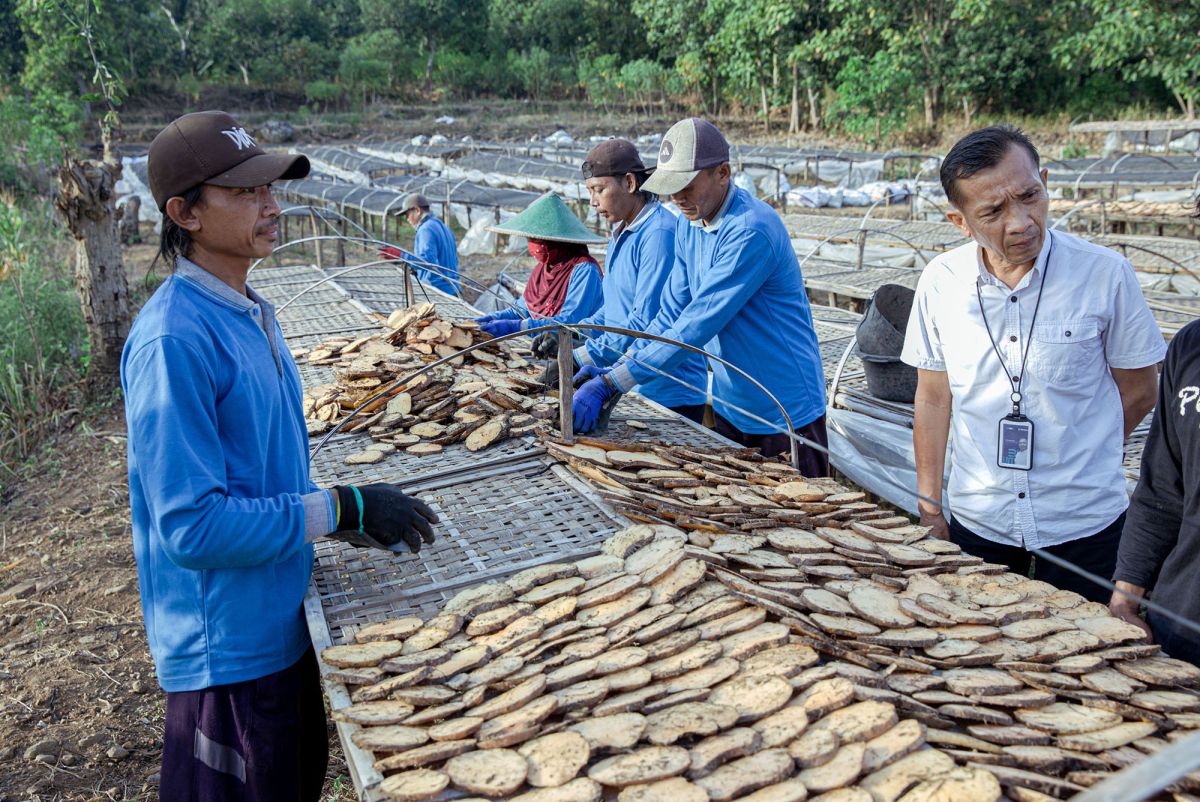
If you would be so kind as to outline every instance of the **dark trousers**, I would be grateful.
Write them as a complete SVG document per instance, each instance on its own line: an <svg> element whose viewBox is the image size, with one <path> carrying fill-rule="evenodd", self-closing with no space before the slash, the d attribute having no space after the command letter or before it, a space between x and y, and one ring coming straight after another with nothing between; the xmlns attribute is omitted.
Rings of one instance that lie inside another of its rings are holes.
<svg viewBox="0 0 1200 802"><path fill-rule="evenodd" d="M823 415L810 423L798 429L796 434L820 445L820 449L798 444L800 474L809 478L828 477L829 472L828 441L825 416ZM769 457L781 455L790 456L791 442L789 435L783 433L763 435L745 433L739 430L719 414L715 414L715 431L725 437L745 447L759 449L764 456Z"/></svg>
<svg viewBox="0 0 1200 802"><path fill-rule="evenodd" d="M1032 563L1034 579L1044 581L1061 589L1073 591L1092 601L1108 604L1111 594L1110 590L1048 560L1040 558L1021 547L996 543L979 536L964 527L956 518L949 522L950 539L968 553L989 562L1006 565L1015 573L1028 577ZM1042 550L1106 579L1113 576L1125 516L1123 512L1113 523L1097 533Z"/></svg>
<svg viewBox="0 0 1200 802"><path fill-rule="evenodd" d="M704 412L706 408L706 404L696 404L694 405L684 405L668 407L669 410L696 423L703 423Z"/></svg>
<svg viewBox="0 0 1200 802"><path fill-rule="evenodd" d="M262 678L195 691L168 693L159 802L319 802L328 760L327 724L317 662L311 646L301 659L288 668Z"/></svg>

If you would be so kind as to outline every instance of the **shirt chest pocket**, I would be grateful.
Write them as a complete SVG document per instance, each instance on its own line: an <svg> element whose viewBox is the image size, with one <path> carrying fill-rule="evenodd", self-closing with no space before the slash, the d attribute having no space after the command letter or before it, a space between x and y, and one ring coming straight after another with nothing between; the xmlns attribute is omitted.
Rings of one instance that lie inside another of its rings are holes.
<svg viewBox="0 0 1200 802"><path fill-rule="evenodd" d="M1103 347L1099 325L1096 321L1087 319L1074 319L1039 323L1035 325L1030 346L1029 369L1034 376L1047 383L1068 384L1096 381L1097 370L1103 363Z"/></svg>

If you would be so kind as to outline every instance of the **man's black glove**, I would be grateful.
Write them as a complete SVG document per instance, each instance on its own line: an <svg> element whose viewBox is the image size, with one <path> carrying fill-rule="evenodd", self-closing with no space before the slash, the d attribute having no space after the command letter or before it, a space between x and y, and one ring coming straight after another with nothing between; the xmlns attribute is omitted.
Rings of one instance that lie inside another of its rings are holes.
<svg viewBox="0 0 1200 802"><path fill-rule="evenodd" d="M435 538L433 526L439 520L435 512L421 500L404 494L396 485L381 483L361 486L335 486L339 506L338 531L331 533L330 537L361 547L370 547L399 552L401 541L414 553L418 553L423 542L431 545Z"/></svg>
<svg viewBox="0 0 1200 802"><path fill-rule="evenodd" d="M534 339L532 347L533 353L540 358L556 358L558 353L558 344L559 340L557 331L545 331L540 334Z"/></svg>

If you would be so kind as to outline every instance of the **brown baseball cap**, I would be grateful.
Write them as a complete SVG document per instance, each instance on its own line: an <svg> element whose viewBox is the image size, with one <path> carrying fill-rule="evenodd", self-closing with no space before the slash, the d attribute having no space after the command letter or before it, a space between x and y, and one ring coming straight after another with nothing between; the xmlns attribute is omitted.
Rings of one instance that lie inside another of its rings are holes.
<svg viewBox="0 0 1200 802"><path fill-rule="evenodd" d="M205 111L185 115L172 122L155 137L149 148L147 169L151 192L160 211L164 210L168 200L204 183L225 187L255 187L265 185L279 179L303 178L310 172L310 163L306 156L293 154L276 154L264 152L234 117L222 111Z"/></svg>
<svg viewBox="0 0 1200 802"><path fill-rule="evenodd" d="M624 139L613 138L597 144L588 153L582 165L583 178L602 177L620 177L628 173L641 174L648 172L635 145Z"/></svg>

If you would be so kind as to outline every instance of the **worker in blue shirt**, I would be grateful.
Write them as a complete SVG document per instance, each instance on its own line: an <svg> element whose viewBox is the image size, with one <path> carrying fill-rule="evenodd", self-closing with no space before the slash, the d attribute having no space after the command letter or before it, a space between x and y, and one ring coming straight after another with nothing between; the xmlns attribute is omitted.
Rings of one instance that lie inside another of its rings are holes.
<svg viewBox="0 0 1200 802"><path fill-rule="evenodd" d="M529 252L537 261L522 295L511 307L476 319L484 332L496 337L547 324L552 321L573 324L595 313L603 302L603 272L588 250L588 244L603 244L605 240L589 231L556 194L547 193L501 225L490 227L494 232L527 237Z"/></svg>
<svg viewBox="0 0 1200 802"><path fill-rule="evenodd" d="M663 295L661 309L646 331L710 350L758 380L784 406L799 436L818 447L800 447L801 472L810 477L827 475L824 375L810 309L797 260L785 227L774 209L732 184L728 142L713 124L691 117L674 125L663 139L657 169L642 187L653 194L668 195L680 210L675 245L679 268L673 271ZM775 403L745 378L714 361L712 398L718 433L770 456L791 452L784 418ZM679 348L639 339L630 355L582 384L572 402L576 430L591 431L604 405L613 397L662 372L671 373L685 356Z"/></svg>
<svg viewBox="0 0 1200 802"><path fill-rule="evenodd" d="M417 265L416 276L421 282L454 296L460 296L458 255L455 240L449 226L430 211L430 203L426 197L417 193L409 193L402 202L402 213L415 230L413 255L417 260L437 266L436 270Z"/></svg>
<svg viewBox="0 0 1200 802"><path fill-rule="evenodd" d="M649 175L634 144L624 139L609 139L593 147L581 166L592 207L614 226L607 250L603 305L597 313L583 320L581 324L608 325L643 332L659 311L663 290L676 263L674 246L676 219L652 195L640 189ZM707 362L702 355L687 352L669 376L651 376L636 388L642 395L698 423L703 419L707 395ZM585 342L574 349L575 367L590 365L603 368L614 364L637 341L633 336L583 329L579 331ZM551 357L557 352L557 334L548 331L537 339L538 352ZM558 362L548 361L547 384L558 386Z"/></svg>
<svg viewBox="0 0 1200 802"><path fill-rule="evenodd" d="M319 672L301 605L312 574L314 539L328 535L354 545L397 550L402 542L414 550L432 539L436 515L422 502L387 484L319 489L310 479L300 379L271 305L245 283L251 261L271 255L277 240L279 208L270 190L272 180L305 177L310 166L305 156L264 153L236 120L224 112L198 112L174 120L149 146L149 186L163 217L160 252L175 268L136 317L120 363L128 432L127 454L133 541L147 635L158 678L167 696L159 799L177 802L220 800L317 802L325 776L328 743Z"/></svg>

